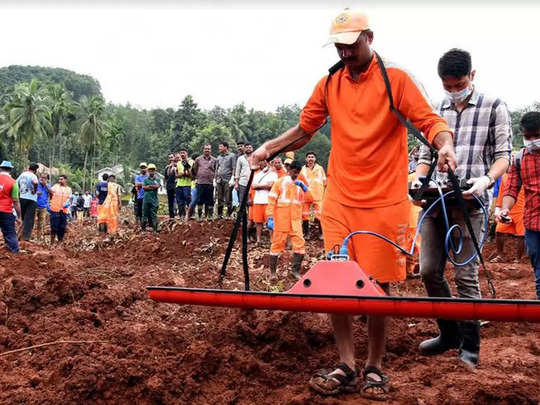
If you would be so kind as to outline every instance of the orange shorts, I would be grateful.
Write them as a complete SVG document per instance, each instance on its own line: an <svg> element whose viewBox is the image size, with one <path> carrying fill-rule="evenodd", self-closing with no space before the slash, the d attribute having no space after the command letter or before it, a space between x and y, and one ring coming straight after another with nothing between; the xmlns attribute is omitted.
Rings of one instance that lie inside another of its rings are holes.
<svg viewBox="0 0 540 405"><path fill-rule="evenodd" d="M266 223L268 219L268 218L266 214L266 210L267 204L253 204L251 208L251 216L250 218L253 222L258 223Z"/></svg>
<svg viewBox="0 0 540 405"><path fill-rule="evenodd" d="M346 206L336 201L325 199L323 206L321 222L324 241L324 247L326 252L333 250L336 245L340 246L347 235L358 230L372 231L381 234L406 249L410 249L405 244L409 218L410 204L408 200L387 207L367 208L359 208ZM348 244L350 259L356 261L365 272L379 282L384 283L404 280L406 276L406 256L393 246L379 238L371 235L355 235Z"/></svg>
<svg viewBox="0 0 540 405"><path fill-rule="evenodd" d="M512 222L508 223L503 223L499 222L496 226L496 233L510 234L518 236L525 236L525 230L523 222L523 215L511 215Z"/></svg>

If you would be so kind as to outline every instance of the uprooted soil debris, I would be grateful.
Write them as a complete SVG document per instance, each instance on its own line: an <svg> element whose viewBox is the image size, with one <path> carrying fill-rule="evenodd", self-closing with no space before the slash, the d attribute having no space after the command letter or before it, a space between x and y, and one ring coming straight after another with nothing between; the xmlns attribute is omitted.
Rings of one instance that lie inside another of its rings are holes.
<svg viewBox="0 0 540 405"><path fill-rule="evenodd" d="M98 235L92 222L71 225L66 244L61 248L52 250L44 243L26 243L22 254L15 256L0 248L0 355L0 400L0 404L114 403L171 404L349 404L371 403L356 393L325 399L307 389L307 381L316 370L335 365L338 361L330 325L325 315L183 306L152 302L144 289L148 285L169 285L215 288L232 223L224 221L208 223L167 222L159 234L134 232L123 224L117 236ZM404 318L392 320L385 363L392 385L390 404L538 404L540 400L540 325L525 323L490 323L482 329L481 365L473 374L459 365L456 350L434 358L419 356L417 346L420 341L435 334L434 322L423 319ZM500 298L535 298L532 269L524 257L521 264L489 264ZM268 281L268 248L250 246L249 258L253 290L273 289ZM223 288L243 289L243 280L240 253L234 251ZM355 320L355 339L359 367L366 356L366 325L363 316ZM397 295L424 295L420 280L414 278L394 287ZM321 241L308 242L304 271L323 254ZM293 281L286 276L292 254L288 253L281 258L279 289L288 289ZM486 246L486 256L493 252L494 246Z"/></svg>

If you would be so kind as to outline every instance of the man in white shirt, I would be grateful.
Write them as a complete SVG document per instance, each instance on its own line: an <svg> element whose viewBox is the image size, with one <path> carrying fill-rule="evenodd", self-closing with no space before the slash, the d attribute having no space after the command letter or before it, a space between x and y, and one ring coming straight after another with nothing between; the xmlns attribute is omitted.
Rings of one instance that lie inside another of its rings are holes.
<svg viewBox="0 0 540 405"><path fill-rule="evenodd" d="M235 189L238 193L239 204L241 205L245 194L251 171L249 162L248 161L249 157L253 151L253 146L249 143L244 144L244 154L239 157L236 162L236 168L234 177L235 181Z"/></svg>
<svg viewBox="0 0 540 405"><path fill-rule="evenodd" d="M39 167L36 163L32 163L27 170L22 173L17 179L20 195L20 202L22 217L21 239L25 241L29 240L34 226L35 214L37 206L37 196L38 179L35 173L36 173Z"/></svg>
<svg viewBox="0 0 540 405"><path fill-rule="evenodd" d="M83 195L84 204L83 202L84 216L85 217L89 217L90 215L90 210L92 198L89 191L85 191L87 192Z"/></svg>
<svg viewBox="0 0 540 405"><path fill-rule="evenodd" d="M263 224L267 222L268 219L265 212L268 201L269 192L278 177L276 172L269 166L265 160L260 163L260 169L255 173L252 185L252 190L254 191L253 198L253 203L251 211L252 215L252 220L256 228L256 241L258 246L262 245L261 239Z"/></svg>

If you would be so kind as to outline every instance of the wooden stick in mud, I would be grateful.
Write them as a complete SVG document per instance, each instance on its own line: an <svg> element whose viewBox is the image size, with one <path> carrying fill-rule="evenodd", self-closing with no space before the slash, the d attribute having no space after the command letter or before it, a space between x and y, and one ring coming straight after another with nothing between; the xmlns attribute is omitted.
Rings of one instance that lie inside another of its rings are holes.
<svg viewBox="0 0 540 405"><path fill-rule="evenodd" d="M106 341L73 341L59 340L61 341L57 341L40 344L18 349L13 350L5 352L0 354L0 357L10 354L34 349L53 345L60 344L75 344L98 343L109 343Z"/></svg>

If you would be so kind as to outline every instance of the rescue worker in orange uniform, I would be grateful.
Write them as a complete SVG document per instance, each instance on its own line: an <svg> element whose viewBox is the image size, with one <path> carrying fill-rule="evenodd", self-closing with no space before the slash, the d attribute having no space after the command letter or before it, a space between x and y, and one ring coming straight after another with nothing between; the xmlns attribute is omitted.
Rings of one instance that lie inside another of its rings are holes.
<svg viewBox="0 0 540 405"><path fill-rule="evenodd" d="M321 231L320 223L322 203L326 181L326 175L324 169L320 165L316 163L316 155L313 151L306 154L306 163L302 168L301 174L305 177L309 188L313 198L313 202L304 205L303 220L303 231L305 239L309 238L309 223L311 210L313 207L316 227L320 237Z"/></svg>
<svg viewBox="0 0 540 405"><path fill-rule="evenodd" d="M275 280L279 255L285 251L287 237L291 238L293 253L292 275L300 279L300 268L305 252L305 241L302 234L302 214L303 204L313 200L306 184L297 178L302 168L301 162L293 161L290 165L288 175L277 180L273 185L268 196L268 204L266 208L266 214L268 218L268 228L273 230L271 247L270 252L270 263L271 277Z"/></svg>
<svg viewBox="0 0 540 405"><path fill-rule="evenodd" d="M504 192L508 189L508 175L506 172L502 178L499 190L499 194L496 201L495 216L497 224L496 227L496 249L497 253L496 257L491 260L492 263L497 263L504 262L504 254L503 254L505 242L511 236L515 236L517 245L516 256L513 263L519 263L525 249L525 240L524 242L525 229L523 219L524 208L525 200L523 187L519 193L515 204L509 212L506 218L506 223L499 220L503 199Z"/></svg>
<svg viewBox="0 0 540 405"><path fill-rule="evenodd" d="M259 162L284 149L296 150L307 144L329 115L332 135L328 171L328 183L323 202L321 218L325 250L330 251L353 231L362 230L377 232L397 242L404 239L408 223L409 207L407 184L408 165L407 130L392 111L377 56L372 50L373 33L364 14L346 10L333 20L329 44L333 42L344 65L330 77L322 77L302 111L299 124L261 146L251 157L251 167L257 167ZM434 112L422 89L406 71L385 60L386 70L397 109L418 128L438 151L438 168L444 171L449 167L455 170L456 160L453 145L453 135L445 121ZM330 315L341 362L333 371L318 371L308 383L312 389L324 395L333 395L356 390L358 382L351 315ZM354 236L348 255L389 294L389 283L405 279L405 257L394 247L377 238L366 235ZM367 321L368 357L361 375L363 379L360 389L362 396L380 400L388 399L389 378L381 369L385 351L386 317L370 316Z"/></svg>

